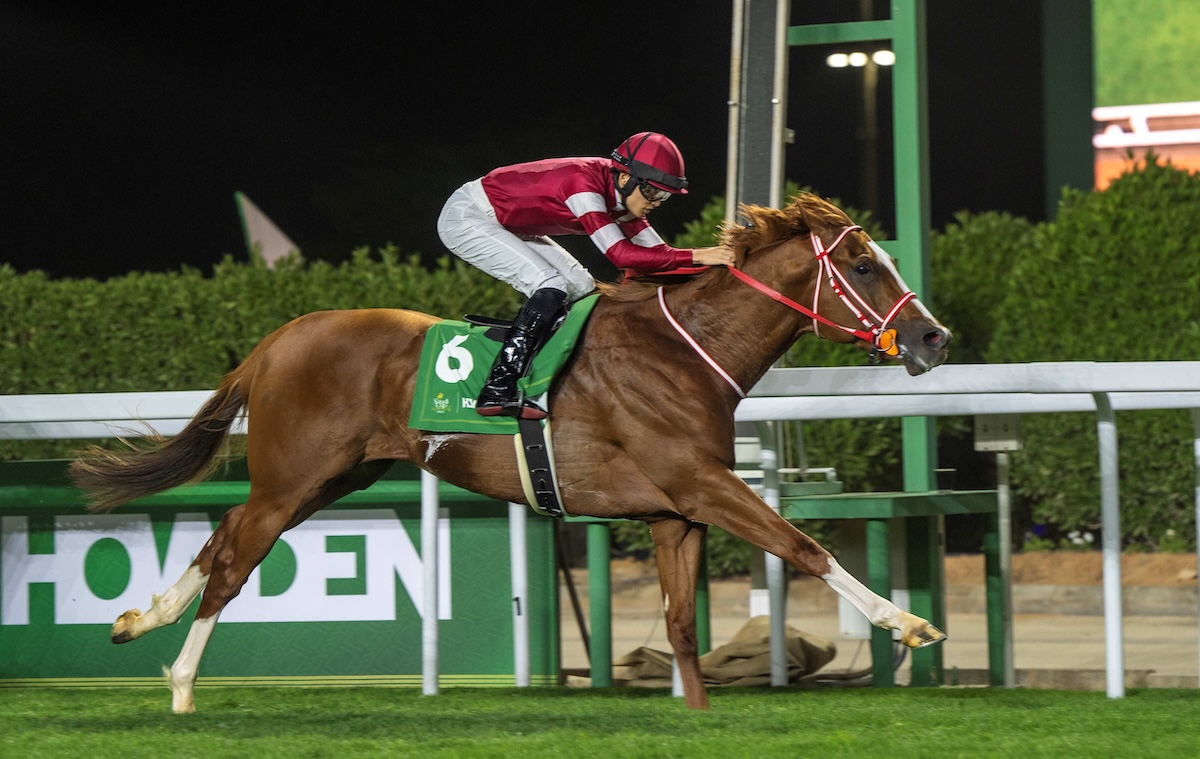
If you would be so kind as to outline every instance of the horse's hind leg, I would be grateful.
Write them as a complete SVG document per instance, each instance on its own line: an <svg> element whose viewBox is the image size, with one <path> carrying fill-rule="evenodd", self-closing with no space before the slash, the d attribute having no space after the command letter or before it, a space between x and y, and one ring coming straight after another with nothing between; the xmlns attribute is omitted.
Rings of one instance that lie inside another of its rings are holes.
<svg viewBox="0 0 1200 759"><path fill-rule="evenodd" d="M187 608L205 587L209 576L201 572L197 564L193 563L176 583L161 595L153 595L150 608L144 613L137 609L132 609L125 612L117 619L112 628L112 642L118 644L129 642L140 637L150 631L177 622Z"/></svg>
<svg viewBox="0 0 1200 759"><path fill-rule="evenodd" d="M171 667L164 670L172 695L172 708L175 713L186 713L195 711L193 692L201 658L221 612L230 601L239 594L249 575L265 557L284 530L293 527L315 512L352 491L368 487L391 466L391 461L376 461L354 467L324 486L310 486L300 494L282 495L266 486L253 487L247 503L227 513L194 566L209 569L200 605L181 652ZM262 497L263 492L273 493Z"/></svg>
<svg viewBox="0 0 1200 759"><path fill-rule="evenodd" d="M190 604L204 589L208 582L214 546L219 544L223 535L227 533L240 518L245 505L240 505L227 512L223 517L220 525L192 563L177 582L161 595L152 596L151 608L144 613L137 609L128 610L117 619L112 630L112 642L119 644L134 640L157 628L176 623Z"/></svg>
<svg viewBox="0 0 1200 759"><path fill-rule="evenodd" d="M695 596L696 584L707 526L682 519L667 519L650 525L654 541L668 635L678 665L684 692L686 706L690 709L709 709L709 702L699 662Z"/></svg>
<svg viewBox="0 0 1200 759"><path fill-rule="evenodd" d="M193 691L200 660L209 639L219 618L219 612L203 619L198 615L190 628L181 651L171 668L163 667L163 672L172 694L172 711L177 714L194 712L195 708Z"/></svg>
<svg viewBox="0 0 1200 759"><path fill-rule="evenodd" d="M193 568L209 565L201 602L194 621L179 655L171 667L163 669L172 693L172 710L176 713L189 713L195 710L193 692L201 658L222 610L240 591L252 571L265 557L284 530L291 525L297 510L281 507L285 502L256 498L253 488L247 503L227 513Z"/></svg>

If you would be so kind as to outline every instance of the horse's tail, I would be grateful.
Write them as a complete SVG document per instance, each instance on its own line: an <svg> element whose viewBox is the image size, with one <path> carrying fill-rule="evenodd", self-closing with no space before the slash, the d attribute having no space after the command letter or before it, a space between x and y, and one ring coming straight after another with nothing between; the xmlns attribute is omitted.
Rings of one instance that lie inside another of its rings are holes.
<svg viewBox="0 0 1200 759"><path fill-rule="evenodd" d="M250 381L266 349L282 329L258 345L243 363L225 377L216 391L179 434L171 438L152 437L153 444L151 448L113 451L94 446L83 452L69 467L69 474L75 486L84 492L91 512L107 512L127 502L179 486L208 475L217 464L217 457L233 423L241 414L248 396Z"/></svg>

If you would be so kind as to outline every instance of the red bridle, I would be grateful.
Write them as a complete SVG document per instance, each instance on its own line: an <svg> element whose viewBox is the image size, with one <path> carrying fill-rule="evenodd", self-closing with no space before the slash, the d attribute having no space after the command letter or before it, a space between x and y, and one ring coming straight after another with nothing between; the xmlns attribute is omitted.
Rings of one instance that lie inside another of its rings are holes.
<svg viewBox="0 0 1200 759"><path fill-rule="evenodd" d="M810 238L820 269L814 290L812 309L808 308L788 298L779 292L737 269L730 267L729 271L737 278L762 293L812 319L815 333L820 337L819 325L823 324L843 331L869 343L877 350L889 356L895 356L899 354L895 331L888 326L903 307L916 297L915 293L907 290L883 317L856 291L845 276L833 265L831 254L850 232L862 230L860 226L854 225L843 229L827 249L818 235L810 232ZM839 324L819 315L818 310L822 281L826 278L835 293L866 329L857 329Z"/></svg>
<svg viewBox="0 0 1200 759"><path fill-rule="evenodd" d="M902 308L916 297L912 291L906 291L884 316L880 316L833 265L830 255L850 232L862 230L857 225L844 228L827 249L817 234L810 233L811 243L820 268L814 289L812 309L806 308L756 279L733 267L727 268L735 277L762 293L812 319L815 333L820 336L819 325L823 324L843 331L871 344L875 350L889 356L899 356L899 346L896 341L896 331L888 326ZM830 285L841 300L866 328L856 329L833 322L817 313L823 276L827 277ZM697 353L707 363L743 398L747 397L734 378L720 366L672 316L665 301L664 290L660 286L657 296L662 311L671 325ZM681 267L683 268L657 274L694 274L711 268L707 266Z"/></svg>

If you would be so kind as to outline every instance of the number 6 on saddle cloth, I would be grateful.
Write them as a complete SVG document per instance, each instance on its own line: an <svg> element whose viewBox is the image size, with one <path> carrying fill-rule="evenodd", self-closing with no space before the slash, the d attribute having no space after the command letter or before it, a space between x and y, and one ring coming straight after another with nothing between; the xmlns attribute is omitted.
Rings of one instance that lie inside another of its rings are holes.
<svg viewBox="0 0 1200 759"><path fill-rule="evenodd" d="M475 413L476 400L499 350L504 332L496 329L508 323L470 317L472 321L442 320L429 329L422 349L408 427L427 431L514 435L525 493L535 511L551 517L562 515L553 472L548 420L519 420L506 416L485 417ZM582 330L599 298L598 294L577 301L534 358L530 372L518 383L525 397L537 397L548 391L555 377L571 356Z"/></svg>

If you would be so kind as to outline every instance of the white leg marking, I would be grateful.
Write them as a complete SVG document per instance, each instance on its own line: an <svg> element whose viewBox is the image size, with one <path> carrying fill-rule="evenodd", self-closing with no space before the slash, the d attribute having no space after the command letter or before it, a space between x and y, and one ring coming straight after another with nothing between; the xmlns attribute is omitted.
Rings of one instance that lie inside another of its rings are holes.
<svg viewBox="0 0 1200 759"><path fill-rule="evenodd" d="M191 565L178 581L160 596L152 596L152 604L148 611L142 615L137 609L128 611L120 617L114 625L113 632L114 638L121 642L135 639L157 628L176 623L191 603L206 586L209 576L202 574L197 566Z"/></svg>
<svg viewBox="0 0 1200 759"><path fill-rule="evenodd" d="M668 593L664 593L664 601L663 605L664 613L669 612L669 608L670 604L669 595Z"/></svg>
<svg viewBox="0 0 1200 759"><path fill-rule="evenodd" d="M146 631L177 622L192 601L197 597L207 584L209 576L202 574L198 566L192 565L185 572L180 579L162 595L153 597L151 609L143 617L144 621L154 621L153 625L146 628Z"/></svg>
<svg viewBox="0 0 1200 759"><path fill-rule="evenodd" d="M902 612L891 602L873 592L843 568L832 556L829 560L830 570L821 577L827 584L864 614L873 625L887 629L898 629L901 624L900 620Z"/></svg>
<svg viewBox="0 0 1200 759"><path fill-rule="evenodd" d="M164 674L167 678L172 694L172 712L177 713L191 713L195 711L193 688L198 672L199 663L205 648L219 617L219 613L207 618L194 620L179 656L170 669L164 668Z"/></svg>

